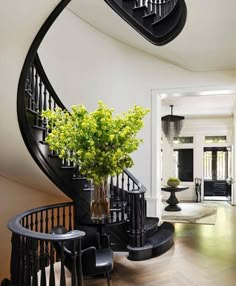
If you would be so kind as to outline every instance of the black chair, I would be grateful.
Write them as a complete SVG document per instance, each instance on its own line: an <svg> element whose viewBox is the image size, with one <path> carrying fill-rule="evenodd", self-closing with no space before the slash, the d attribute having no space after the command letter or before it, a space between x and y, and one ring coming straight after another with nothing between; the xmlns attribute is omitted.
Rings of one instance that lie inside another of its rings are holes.
<svg viewBox="0 0 236 286"><path fill-rule="evenodd" d="M109 240L107 236L103 235L101 244L100 240L101 240L99 233L94 232L85 236L81 238L82 267L82 271L84 276L92 276L105 275L107 279L108 286L110 285L111 276L111 272L113 268L113 252L109 246ZM73 259L71 254L72 246L72 242L66 242L62 245L64 245L64 253L65 265L71 273L72 271L72 267ZM58 234L64 234L69 232L65 227L61 226L57 226L51 229L51 233ZM54 243L55 248L58 256L60 257L61 251L61 243Z"/></svg>

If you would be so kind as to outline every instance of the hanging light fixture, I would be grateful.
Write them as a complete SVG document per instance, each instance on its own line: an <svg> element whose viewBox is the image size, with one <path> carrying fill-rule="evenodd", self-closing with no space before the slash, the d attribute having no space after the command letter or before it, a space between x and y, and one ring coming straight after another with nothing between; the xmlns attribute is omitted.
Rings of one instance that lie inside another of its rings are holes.
<svg viewBox="0 0 236 286"><path fill-rule="evenodd" d="M164 116L160 119L162 119L162 129L168 141L172 146L174 138L174 137L178 137L182 128L183 124L183 121L184 117L182 116L173 115L173 106L175 105L170 105L171 110L171 114L169 115Z"/></svg>

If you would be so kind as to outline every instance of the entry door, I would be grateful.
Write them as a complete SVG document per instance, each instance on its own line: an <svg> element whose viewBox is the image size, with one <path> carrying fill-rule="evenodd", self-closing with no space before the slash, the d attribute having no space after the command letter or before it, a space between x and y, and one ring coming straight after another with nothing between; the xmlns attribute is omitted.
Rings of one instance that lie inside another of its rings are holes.
<svg viewBox="0 0 236 286"><path fill-rule="evenodd" d="M230 174L229 174L232 170L230 166L231 152L225 147L205 147L204 150L204 196L210 196L227 197L231 196L231 186L232 185L228 184Z"/></svg>

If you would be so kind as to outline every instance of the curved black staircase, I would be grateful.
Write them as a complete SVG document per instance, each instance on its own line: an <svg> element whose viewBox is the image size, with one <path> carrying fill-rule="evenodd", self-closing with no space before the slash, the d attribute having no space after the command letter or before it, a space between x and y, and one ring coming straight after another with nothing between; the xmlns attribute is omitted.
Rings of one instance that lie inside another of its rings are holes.
<svg viewBox="0 0 236 286"><path fill-rule="evenodd" d="M79 168L74 166L70 160L61 160L56 153L50 151L45 141L47 134L47 122L42 116L42 111L48 109L54 109L58 106L65 110L64 106L56 94L45 73L37 53L27 73L24 90L18 92L18 112L18 117L24 140L31 154L39 166L48 177L57 185L59 189L73 200L75 207L74 217L75 221L75 227L81 229L88 231L91 229L87 224L90 219L90 193L93 187L90 182L79 172ZM121 223L115 225L107 226L105 230L111 237L111 244L114 250L121 251L129 251L129 258L133 260L140 260L147 259L162 253L170 247L173 243L173 236L174 230L171 224L165 223L158 227L159 219L146 217L146 206L145 195L146 189L128 170L124 170L123 173L115 177L111 178L111 217Z"/></svg>
<svg viewBox="0 0 236 286"><path fill-rule="evenodd" d="M23 139L32 157L41 169L55 185L73 201L74 212L73 213L73 222L74 228L80 228L84 226L89 219L90 197L90 193L93 186L80 172L78 167L74 166L70 160L61 160L56 153L50 151L45 141L47 134L47 122L42 116L42 111L48 109L55 109L57 106L65 109L63 104L55 92L46 75L36 52L44 36L53 22L70 0L62 0L46 21L36 36L27 55L21 74L18 87L17 102L17 111L19 124ZM124 170L123 173L111 179L111 204L112 208L111 213L112 217L122 218L120 224L105 227L105 231L111 235L111 244L114 250L129 251L128 259L137 260L147 259L160 254L168 250L173 245L174 229L170 223L164 223L159 226L159 218L147 218L145 195L146 189L128 170ZM171 15L177 19L174 15L178 14L178 7L183 1L177 1L172 8L167 5L168 1L164 4L169 7L165 18L160 19L155 15L145 14L146 8L142 8L132 9L137 17L145 21L145 26L151 26L150 18L162 25L165 21L167 28L163 34L156 27L155 30L160 44L170 40L171 36L173 39L172 22L168 25L167 17ZM122 0L122 3L126 5L127 9L131 9L131 3L135 1ZM14 224L11 228L14 238L14 232L18 233L18 226L14 231ZM120 5L121 1L112 1ZM169 30L169 37L165 32ZM39 221L36 217L35 225ZM20 232L20 236L24 235ZM21 255L21 251L17 254Z"/></svg>
<svg viewBox="0 0 236 286"><path fill-rule="evenodd" d="M164 45L168 43L178 36L178 35L182 30L185 24L187 16L187 10L186 5L184 0L104 0L111 8L129 24L137 31L149 41L155 45L159 46Z"/></svg>

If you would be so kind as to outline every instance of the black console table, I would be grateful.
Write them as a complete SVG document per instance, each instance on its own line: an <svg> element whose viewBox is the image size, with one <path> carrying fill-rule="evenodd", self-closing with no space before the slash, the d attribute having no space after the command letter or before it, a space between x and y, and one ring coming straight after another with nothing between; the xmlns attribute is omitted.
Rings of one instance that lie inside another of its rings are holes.
<svg viewBox="0 0 236 286"><path fill-rule="evenodd" d="M170 195L166 202L168 203L168 206L165 207L165 210L168 211L181 211L181 208L176 204L180 203L175 194L177 192L183 191L189 188L185 186L181 186L173 187L166 186L161 188L162 190L163 191L170 192Z"/></svg>

